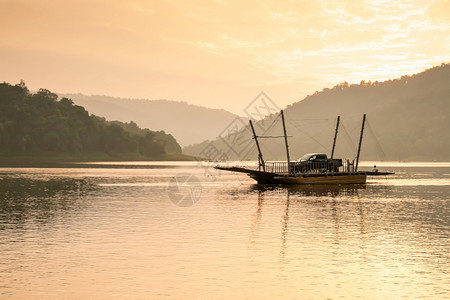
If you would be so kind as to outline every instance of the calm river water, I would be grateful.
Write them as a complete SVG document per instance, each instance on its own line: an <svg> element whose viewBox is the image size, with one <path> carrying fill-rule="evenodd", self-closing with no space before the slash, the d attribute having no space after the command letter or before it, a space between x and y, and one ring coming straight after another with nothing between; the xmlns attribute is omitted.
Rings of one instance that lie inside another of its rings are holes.
<svg viewBox="0 0 450 300"><path fill-rule="evenodd" d="M450 211L450 163L420 164L377 164L381 170L393 170L397 175L370 179L366 186L324 187L305 187L257 186L248 176L221 172L193 163L166 162L80 165L66 168L0 168L0 299L284 299L450 299ZM365 163L367 168L374 163Z"/></svg>

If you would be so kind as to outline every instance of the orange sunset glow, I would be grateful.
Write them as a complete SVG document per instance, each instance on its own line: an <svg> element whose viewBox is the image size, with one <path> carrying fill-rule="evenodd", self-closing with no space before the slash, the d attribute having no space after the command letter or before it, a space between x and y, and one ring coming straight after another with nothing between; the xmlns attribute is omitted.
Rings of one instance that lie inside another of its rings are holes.
<svg viewBox="0 0 450 300"><path fill-rule="evenodd" d="M118 97L177 100L210 107L226 109L237 113L260 92L264 91L282 107L316 91L345 81L358 84L361 80L380 81L415 73L450 60L450 0L401 0L335 1L331 0L279 1L270 0L250 1L217 0L213 1L133 0L126 1L108 0L69 0L63 1L41 0L0 0L0 80L13 83L24 80L29 88L36 90L43 87L55 92L65 92L109 95Z"/></svg>

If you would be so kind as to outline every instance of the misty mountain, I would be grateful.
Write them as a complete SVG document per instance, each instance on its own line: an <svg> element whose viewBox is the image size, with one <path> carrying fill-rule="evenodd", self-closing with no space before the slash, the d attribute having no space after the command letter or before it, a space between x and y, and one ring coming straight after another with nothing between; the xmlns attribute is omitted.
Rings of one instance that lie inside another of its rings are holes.
<svg viewBox="0 0 450 300"><path fill-rule="evenodd" d="M358 84L342 83L331 88L326 88L288 106L284 111L287 129L291 159L297 159L303 154L313 152L322 152L330 154L336 123L336 116L342 116L336 147L335 157L354 159L356 154L363 114L368 114L361 153L361 160L397 160L450 161L450 64L443 64L412 76L404 76L398 79L381 82L362 81ZM240 160L257 159L256 151L249 128L245 128L224 139L183 148L184 153L194 155L209 153L205 148L215 149L216 157L223 157ZM264 160L286 160L286 154L283 138L262 138L260 139ZM264 136L278 136L283 134L279 113L255 124L257 135ZM242 143L247 139L251 144Z"/></svg>
<svg viewBox="0 0 450 300"><path fill-rule="evenodd" d="M150 128L157 130L162 130L173 135L180 144L184 146L201 142L207 139L213 139L231 122L238 116L222 109L213 109L189 104L184 102L163 100L125 99L106 96L88 96L80 94L60 94L61 97L66 97L72 99L75 103L84 107L92 113L104 117L108 120L116 120L124 122L134 121L139 127Z"/></svg>

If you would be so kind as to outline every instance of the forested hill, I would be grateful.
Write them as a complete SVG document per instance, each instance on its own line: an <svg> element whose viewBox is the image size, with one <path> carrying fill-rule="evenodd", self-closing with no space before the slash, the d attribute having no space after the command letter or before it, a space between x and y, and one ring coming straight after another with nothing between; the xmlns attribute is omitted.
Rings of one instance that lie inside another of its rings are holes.
<svg viewBox="0 0 450 300"><path fill-rule="evenodd" d="M326 89L311 96L286 108L286 114L292 118L305 119L335 118L338 114L342 117L345 127L356 146L357 144L362 114L367 114L368 126L365 131L362 158L369 159L439 161L450 161L450 64L443 64L417 74L383 82L367 82L363 81L359 84L351 84L343 83L330 89ZM345 132L341 132L339 144L337 149L343 155L349 157L354 151L349 148L345 138ZM296 140L296 146L301 147L301 141L308 138L303 134L302 138ZM331 137L325 145L331 145ZM310 143L309 151L314 143Z"/></svg>
<svg viewBox="0 0 450 300"><path fill-rule="evenodd" d="M201 142L207 139L213 139L228 125L238 116L222 109L215 109L194 105L179 101L135 99L129 99L95 95L89 96L78 94L60 94L61 97L67 97L73 100L76 104L81 105L87 109L91 113L102 116L109 120L113 120L126 121L133 120L138 126L160 130L171 133L182 146Z"/></svg>
<svg viewBox="0 0 450 300"><path fill-rule="evenodd" d="M161 131L157 132L146 129L140 129L135 123L109 122L102 118L89 114L82 106L74 105L73 101L67 98L58 99L57 95L45 89L40 89L37 93L31 94L23 82L22 82L16 85L5 83L0 83L0 155L4 157L24 156L33 157L69 154L65 157L112 159L161 159L181 157L181 147L172 136Z"/></svg>
<svg viewBox="0 0 450 300"><path fill-rule="evenodd" d="M337 115L341 115L342 125L339 132L336 151L338 157L351 159L355 157L361 126L362 115L367 113L367 124L364 136L361 156L362 160L450 161L450 64L443 64L417 74L383 82L370 82L363 81L359 84L349 84L345 82L332 88L326 88L287 107L284 112L286 119L288 135L292 136L289 140L289 147L292 158L296 159L304 153L321 152L330 154ZM285 150L281 140L265 139L261 141L265 160L285 159ZM221 147L228 154L238 153L240 157L231 157L235 159L256 159L256 151L242 151L221 146L220 141L216 141L216 146ZM186 154L197 155L204 149L205 143L184 149ZM266 135L277 135L282 134L281 126L277 123ZM247 130L242 130L243 140L252 138ZM250 156L242 157L243 153L250 153ZM260 128L257 134L263 135Z"/></svg>

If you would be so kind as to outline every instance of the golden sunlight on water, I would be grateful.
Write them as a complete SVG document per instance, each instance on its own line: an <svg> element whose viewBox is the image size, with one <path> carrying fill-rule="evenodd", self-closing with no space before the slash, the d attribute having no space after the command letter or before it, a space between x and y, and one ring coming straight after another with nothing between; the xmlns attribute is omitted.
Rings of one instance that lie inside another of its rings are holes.
<svg viewBox="0 0 450 300"><path fill-rule="evenodd" d="M450 295L449 224L450 166L437 164L416 166L398 164L382 168L397 171L395 176L384 178L371 178L365 186L309 187L258 186L246 176L214 171L192 163L121 163L80 165L75 168L0 169L0 298L11 299L243 299L336 299L340 298L381 299L447 299Z"/></svg>

